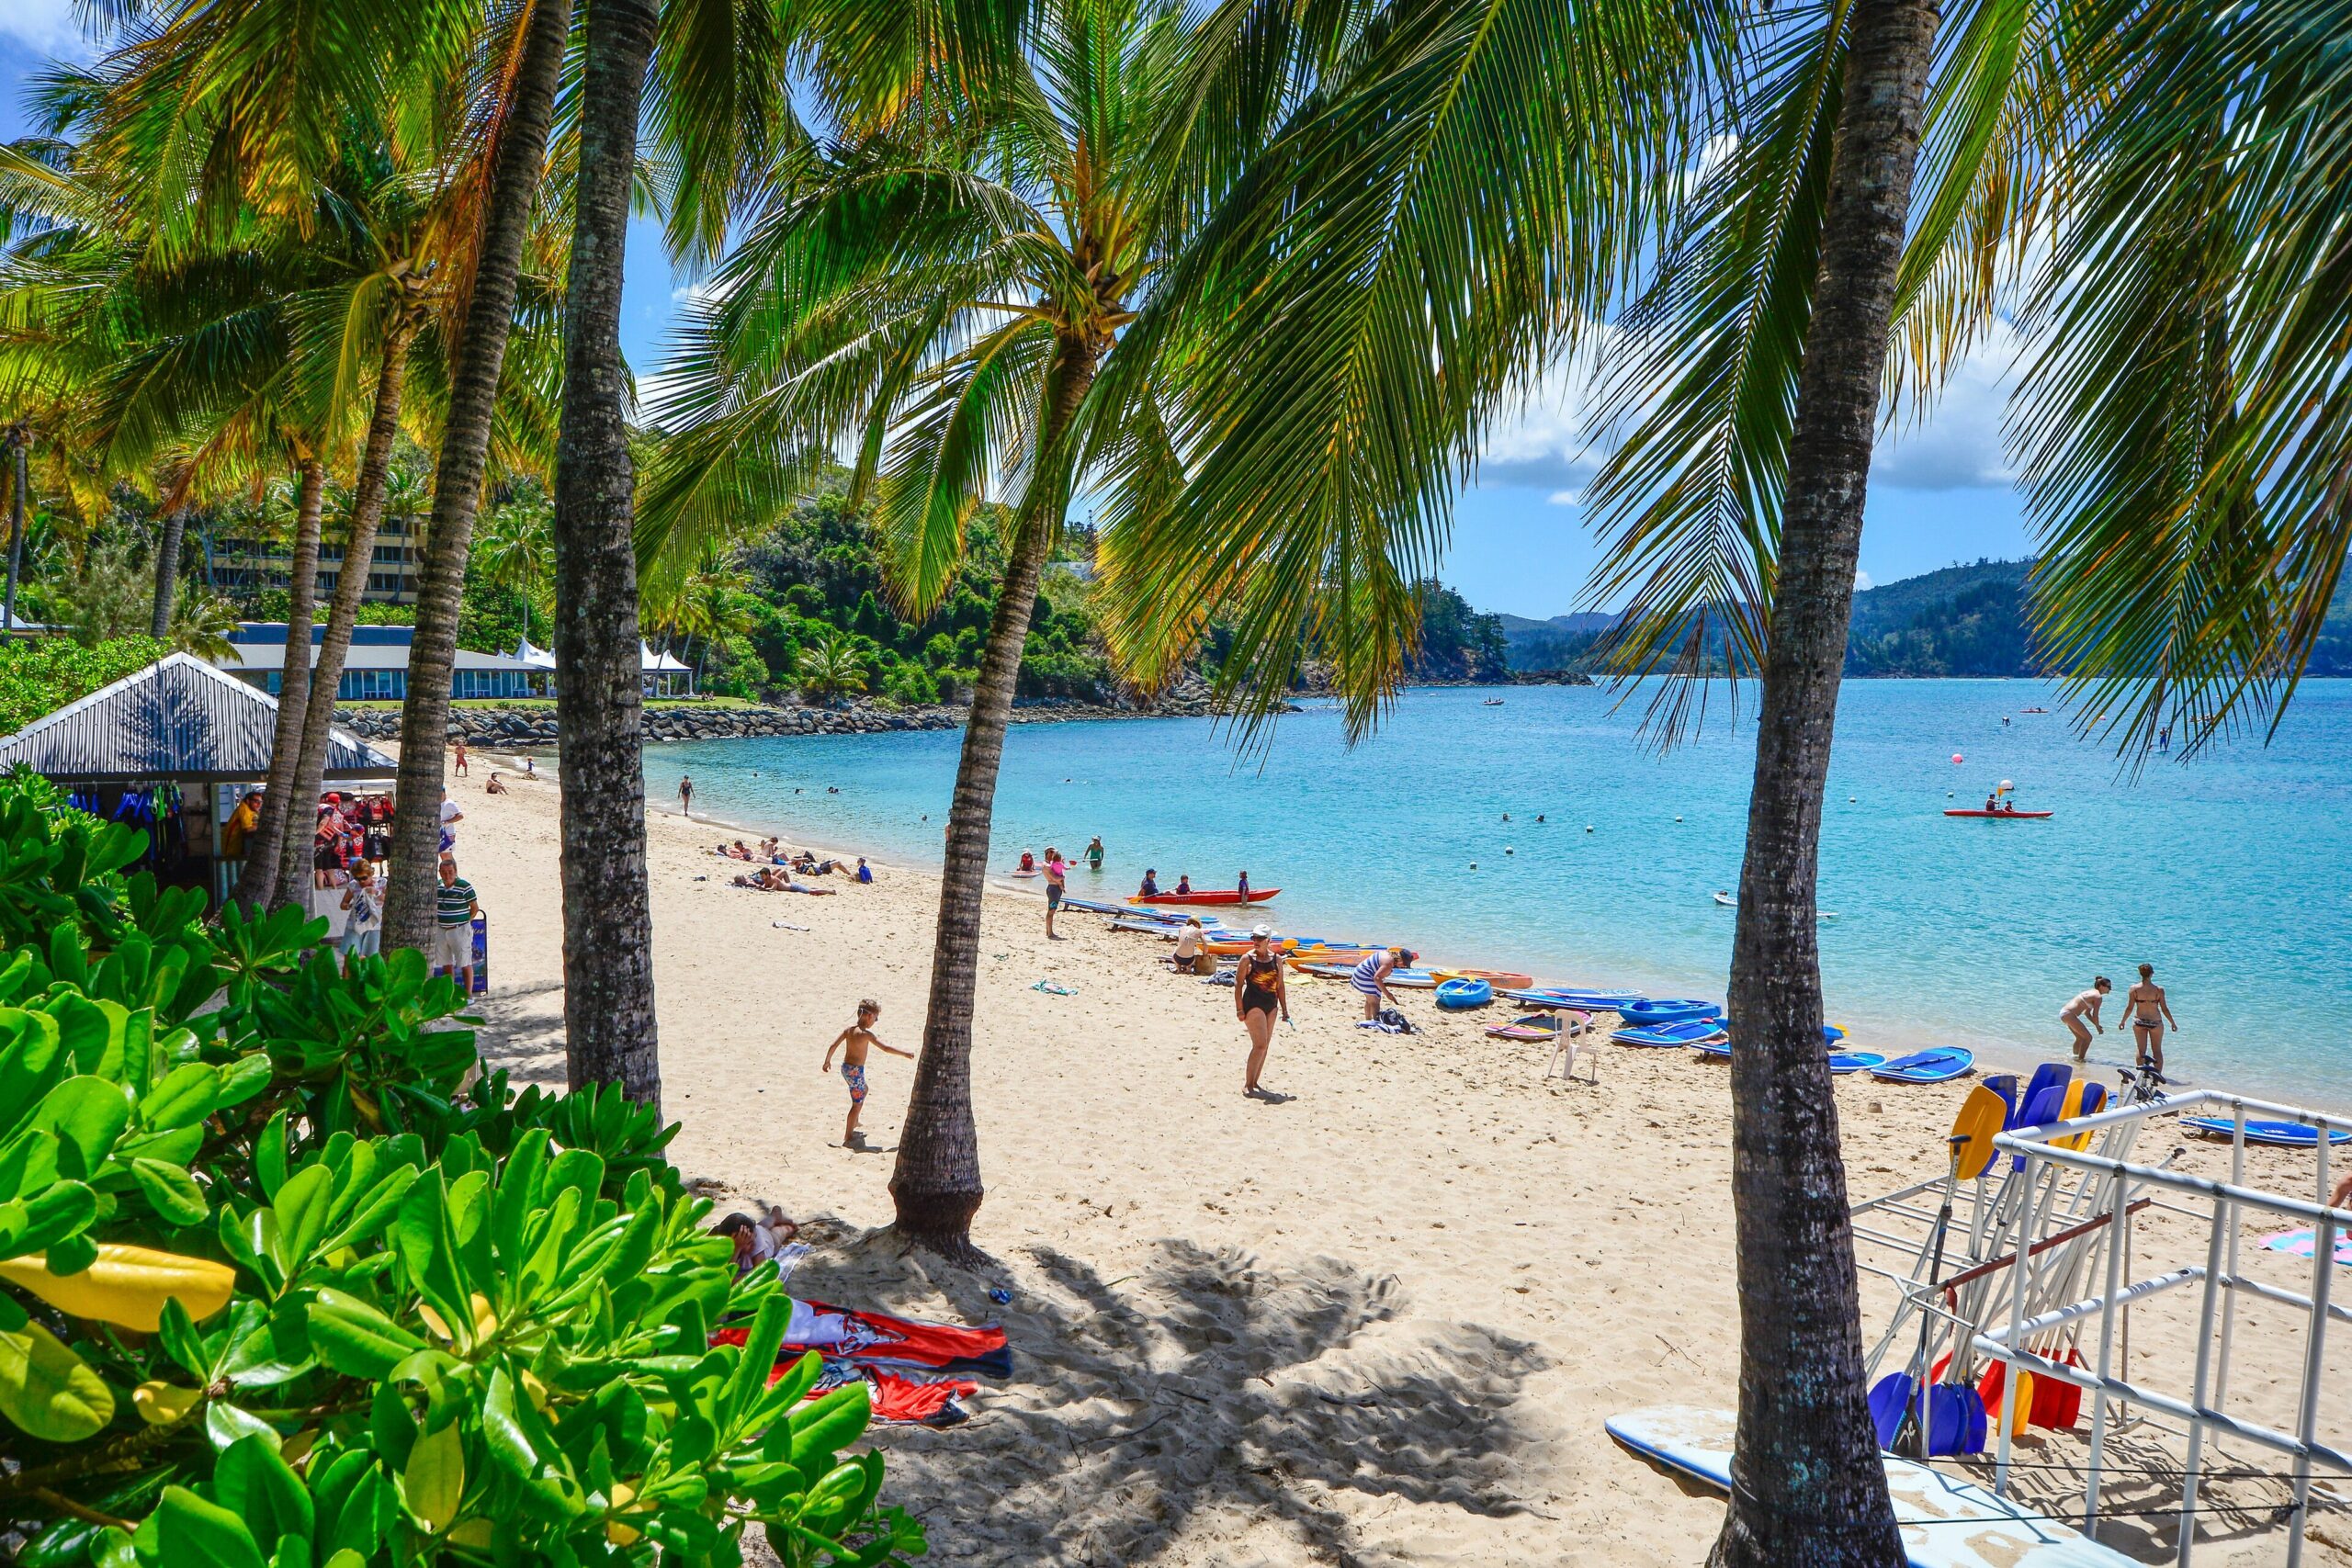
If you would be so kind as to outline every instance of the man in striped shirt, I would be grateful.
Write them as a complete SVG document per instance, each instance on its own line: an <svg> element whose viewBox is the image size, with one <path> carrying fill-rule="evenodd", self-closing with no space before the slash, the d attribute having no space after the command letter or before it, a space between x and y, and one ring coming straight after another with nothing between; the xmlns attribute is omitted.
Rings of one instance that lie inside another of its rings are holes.
<svg viewBox="0 0 2352 1568"><path fill-rule="evenodd" d="M430 961L435 970L447 970L457 976L462 994L470 994L473 978L472 919L478 911L476 890L472 885L458 875L454 857L444 856L439 864L440 878L436 897L436 925Z"/></svg>

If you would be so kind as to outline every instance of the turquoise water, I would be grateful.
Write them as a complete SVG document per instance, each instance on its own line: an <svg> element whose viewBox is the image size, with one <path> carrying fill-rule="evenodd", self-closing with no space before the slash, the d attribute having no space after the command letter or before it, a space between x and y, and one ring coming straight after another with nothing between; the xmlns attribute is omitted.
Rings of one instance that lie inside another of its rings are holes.
<svg viewBox="0 0 2352 1568"><path fill-rule="evenodd" d="M2154 962L2183 1029L2166 1048L2177 1077L2336 1105L2352 1101L2352 682L2309 682L2278 738L2184 763L2158 757L2136 779L2121 775L2111 749L2075 739L2064 715L2020 712L2050 698L2032 682L1877 681L1848 683L1842 702L1821 861L1822 953L1830 1013L1867 1046L1959 1042L2007 1057L2053 1053L2066 1039L2056 1011L2098 971L2124 985L2140 961ZM1476 688L1408 692L1376 738L1351 750L1330 709L1285 716L1263 764L1237 757L1210 720L1166 719L1022 726L1011 732L996 806L991 863L1009 868L1023 848L1076 851L1098 832L1110 851L1102 875L1073 874L1074 896L1131 894L1143 867L1228 887L1238 868L1283 893L1270 912L1284 931L1409 942L1438 962L1532 972L1546 980L1721 997L1735 918L1710 895L1737 885L1752 751L1752 713L1733 726L1719 704L1700 739L1661 759L1639 737L1640 706L1591 688L1511 688L1495 708ZM649 796L673 803L681 770L695 774L697 809L903 862L936 863L959 733L686 743L648 748ZM2026 808L2054 808L2050 822L1946 819L2006 777ZM2094 1056L2128 1054L2112 1032Z"/></svg>

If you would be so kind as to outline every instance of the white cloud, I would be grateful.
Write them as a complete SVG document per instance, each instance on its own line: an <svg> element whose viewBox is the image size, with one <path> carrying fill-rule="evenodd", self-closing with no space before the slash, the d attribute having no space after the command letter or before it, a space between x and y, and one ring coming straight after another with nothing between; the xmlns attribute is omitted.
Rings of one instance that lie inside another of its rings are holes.
<svg viewBox="0 0 2352 1568"><path fill-rule="evenodd" d="M2023 339L2008 322L1998 320L1937 391L1928 419L1915 423L1906 415L1879 439L1872 466L1871 485L1930 491L2007 487L2015 479L2002 448L2001 425Z"/></svg>
<svg viewBox="0 0 2352 1568"><path fill-rule="evenodd" d="M1858 569L1855 575L1854 585L1857 591L1869 589L1874 585L1872 580L1868 572Z"/></svg>
<svg viewBox="0 0 2352 1568"><path fill-rule="evenodd" d="M12 0L0 9L0 33L5 33L30 50L44 54L79 60L90 58L96 47L75 17L75 0Z"/></svg>
<svg viewBox="0 0 2352 1568"><path fill-rule="evenodd" d="M1583 350L1553 367L1516 406L1504 410L1489 430L1481 453L1479 482L1544 490L1552 504L1575 505L1604 454L1594 446L1592 423L1597 415L1596 360L1610 329L1594 330Z"/></svg>

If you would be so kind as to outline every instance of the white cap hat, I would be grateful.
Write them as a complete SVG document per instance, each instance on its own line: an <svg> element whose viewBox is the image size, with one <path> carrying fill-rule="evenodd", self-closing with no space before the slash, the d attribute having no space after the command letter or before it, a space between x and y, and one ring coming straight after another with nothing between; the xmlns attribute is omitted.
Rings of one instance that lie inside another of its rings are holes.
<svg viewBox="0 0 2352 1568"><path fill-rule="evenodd" d="M1251 933L1252 940L1263 940L1272 938L1274 934L1271 927L1263 924L1259 924L1252 929Z"/></svg>

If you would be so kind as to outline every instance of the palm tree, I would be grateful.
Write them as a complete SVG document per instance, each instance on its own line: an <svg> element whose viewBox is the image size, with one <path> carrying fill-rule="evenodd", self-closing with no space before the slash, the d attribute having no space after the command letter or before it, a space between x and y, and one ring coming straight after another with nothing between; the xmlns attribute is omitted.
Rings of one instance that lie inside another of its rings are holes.
<svg viewBox="0 0 2352 1568"><path fill-rule="evenodd" d="M492 508L478 531L473 555L480 580L487 585L514 592L524 604L524 638L528 641L532 612L547 614L552 574L552 507L544 497L533 495L510 500Z"/></svg>
<svg viewBox="0 0 2352 1568"><path fill-rule="evenodd" d="M642 97L658 21L653 0L594 0L588 12L571 264L568 284L562 410L555 483L555 653L565 783L561 814L567 1079L571 1086L617 1080L630 1099L659 1108L660 1080L644 844L638 573L633 537L635 475L627 421L628 378L618 341L625 249Z"/></svg>
<svg viewBox="0 0 2352 1568"><path fill-rule="evenodd" d="M492 160L459 323L450 334L452 371L434 488L434 505L407 673L392 850L382 939L386 948L424 948L431 931L444 763L459 602L524 261L523 247L534 216L571 17L571 0L533 0L518 29Z"/></svg>
<svg viewBox="0 0 2352 1568"><path fill-rule="evenodd" d="M1367 563L1369 533L1394 529L1418 556L1440 540L1453 475L1474 456L1478 425L1632 258L1623 227L1662 190L1688 38L1667 12L1603 3L1597 16L1504 0L1441 0L1317 11L1271 0L1236 0L1195 13L1170 0L1054 0L944 21L933 9L821 6L805 11L813 98L828 107L834 136L783 175L691 322L662 423L673 433L641 508L641 548L651 555L779 506L839 443L857 452L854 490L876 491L901 610L920 617L954 580L973 509L992 488L1005 492L1012 532L956 779L922 1051L891 1190L904 1234L956 1256L982 1197L968 1057L989 810L1022 649L1041 576L1080 488L1115 488L1120 514L1191 543L1212 534L1218 569L1195 580L1182 547L1134 550L1132 573L1194 591L1145 595L1133 647L1147 663L1161 644L1140 632L1152 615L1186 638L1227 581L1273 584L1247 645L1288 675L1304 624L1323 615L1362 721L1370 722L1418 619L1408 571ZM1575 106L1607 102L1625 114L1587 117Z"/></svg>
<svg viewBox="0 0 2352 1568"><path fill-rule="evenodd" d="M2106 2L2084 10L1990 0L1952 10L1939 47L1934 9L1904 0L1869 0L1830 28L1767 24L1736 86L1734 151L1691 189L1655 289L1630 315L1614 408L1636 424L1596 481L1592 500L1619 536L1594 596L1632 595L1623 667L1643 670L1690 659L1722 620L1741 664L1761 671L1761 720L1730 988L1743 1366L1735 1495L1715 1562L1899 1561L1862 1390L1855 1279L1835 1105L1817 1043L1821 1005L1814 915L1819 821L1870 462L1889 373L1922 404L2032 265L2029 313L2044 346L2028 359L2011 417L2044 547L2033 575L2039 637L2090 729L2104 726L2133 754L2168 721L2203 739L2285 703L2341 576L2349 499L2337 482L2352 444L2340 367L2352 310L2340 237L2352 81L2322 61L2338 18L2305 0L2222 18ZM1676 682L1662 713L1672 734L1693 684Z"/></svg>
<svg viewBox="0 0 2352 1568"><path fill-rule="evenodd" d="M171 507L165 512L154 554L153 605L150 636L164 637L171 625L187 517L185 505Z"/></svg>
<svg viewBox="0 0 2352 1568"><path fill-rule="evenodd" d="M801 649L795 668L804 694L822 704L843 694L864 691L866 683L865 663L848 637L838 629L829 629L821 638Z"/></svg>

